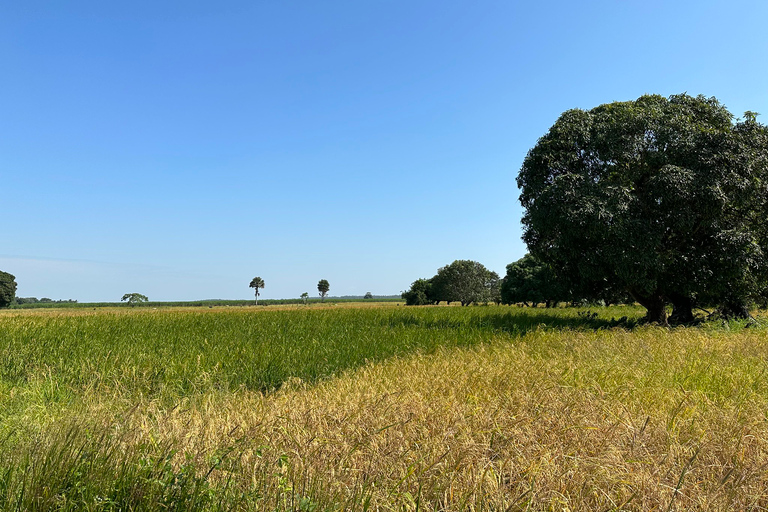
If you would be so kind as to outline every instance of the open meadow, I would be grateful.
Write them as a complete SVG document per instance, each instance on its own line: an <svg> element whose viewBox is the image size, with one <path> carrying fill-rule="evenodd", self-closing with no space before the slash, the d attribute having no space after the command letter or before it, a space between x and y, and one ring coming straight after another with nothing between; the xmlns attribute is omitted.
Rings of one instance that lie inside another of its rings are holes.
<svg viewBox="0 0 768 512"><path fill-rule="evenodd" d="M758 324L712 322L693 327L663 328L636 324L644 312L635 307L540 309L508 307L407 307L386 303L375 307L335 306L185 309L9 310L0 314L0 510L763 510L768 508L768 332L764 315Z"/></svg>

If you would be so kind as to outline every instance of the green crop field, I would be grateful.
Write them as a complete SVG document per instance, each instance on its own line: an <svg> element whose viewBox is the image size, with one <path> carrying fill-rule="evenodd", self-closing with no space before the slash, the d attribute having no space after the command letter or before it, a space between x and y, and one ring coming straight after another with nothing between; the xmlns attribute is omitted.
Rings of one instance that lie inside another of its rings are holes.
<svg viewBox="0 0 768 512"><path fill-rule="evenodd" d="M394 303L370 305L179 309L97 309L5 310L0 318L0 510L760 510L768 508L768 333L763 316L757 324L710 322L695 327L667 328L636 325L643 312L634 307L541 309L506 307L404 307Z"/></svg>

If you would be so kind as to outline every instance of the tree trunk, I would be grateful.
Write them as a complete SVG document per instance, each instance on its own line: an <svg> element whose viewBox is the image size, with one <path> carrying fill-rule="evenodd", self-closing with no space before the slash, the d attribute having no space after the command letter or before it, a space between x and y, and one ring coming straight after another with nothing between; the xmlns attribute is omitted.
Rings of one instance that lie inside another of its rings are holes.
<svg viewBox="0 0 768 512"><path fill-rule="evenodd" d="M650 295L643 295L633 290L629 290L630 296L647 309L645 320L650 323L657 323L664 326L668 325L666 309L666 304L663 297L660 293L656 292Z"/></svg>
<svg viewBox="0 0 768 512"><path fill-rule="evenodd" d="M684 324L692 323L694 319L693 311L692 313L693 302L689 297L676 293L668 294L668 296L673 305L672 313L669 318L673 323Z"/></svg>

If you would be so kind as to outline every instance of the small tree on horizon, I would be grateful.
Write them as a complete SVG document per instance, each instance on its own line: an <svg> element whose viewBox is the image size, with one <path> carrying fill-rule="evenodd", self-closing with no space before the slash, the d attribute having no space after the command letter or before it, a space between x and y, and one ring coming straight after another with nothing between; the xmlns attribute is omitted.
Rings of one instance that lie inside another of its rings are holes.
<svg viewBox="0 0 768 512"><path fill-rule="evenodd" d="M321 279L318 283L317 288L321 297L321 302L324 302L324 300L329 290L330 286L328 281L324 279Z"/></svg>
<svg viewBox="0 0 768 512"><path fill-rule="evenodd" d="M300 297L305 305L307 304L309 296L308 292L303 292Z"/></svg>
<svg viewBox="0 0 768 512"><path fill-rule="evenodd" d="M255 289L255 300L256 306L258 303L259 289L263 289L265 286L264 280L259 277L254 277L248 286Z"/></svg>
<svg viewBox="0 0 768 512"><path fill-rule="evenodd" d="M121 299L121 301L127 301L127 304L132 307L136 305L141 303L148 302L148 297L142 294L138 293L126 293Z"/></svg>
<svg viewBox="0 0 768 512"><path fill-rule="evenodd" d="M373 299L373 296L371 292L366 292L365 296L364 294L364 299Z"/></svg>

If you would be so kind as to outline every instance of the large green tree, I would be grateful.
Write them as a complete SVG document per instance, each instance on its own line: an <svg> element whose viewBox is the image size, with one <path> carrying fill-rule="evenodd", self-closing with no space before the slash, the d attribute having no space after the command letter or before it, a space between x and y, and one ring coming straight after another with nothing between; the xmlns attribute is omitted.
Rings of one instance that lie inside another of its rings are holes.
<svg viewBox="0 0 768 512"><path fill-rule="evenodd" d="M496 301L495 288L498 284L499 278L498 274L489 270L478 262L470 260L457 260L450 264L439 269L437 273L431 280L431 296L435 301L460 302L464 306L474 303Z"/></svg>
<svg viewBox="0 0 768 512"><path fill-rule="evenodd" d="M255 289L255 303L257 306L258 302L259 290L264 288L265 284L264 280L260 277L254 277L248 286Z"/></svg>
<svg viewBox="0 0 768 512"><path fill-rule="evenodd" d="M6 272L0 271L0 308L8 307L14 300L17 288L17 284L15 281L15 276Z"/></svg>
<svg viewBox="0 0 768 512"><path fill-rule="evenodd" d="M584 290L623 289L647 309L647 320L667 323L666 304L673 304L673 313L680 321L692 320L692 305L705 301L719 305L723 311L743 317L748 303L766 296L768 239L766 232L766 129L748 112L745 120L734 123L732 114L714 98L692 97L684 94L668 97L647 94L634 101L609 103L587 111L576 109L565 112L526 156L517 180L524 209L524 239L533 255L551 266L574 286Z"/></svg>

